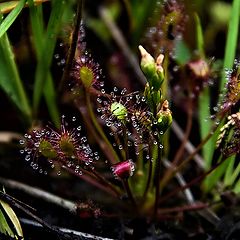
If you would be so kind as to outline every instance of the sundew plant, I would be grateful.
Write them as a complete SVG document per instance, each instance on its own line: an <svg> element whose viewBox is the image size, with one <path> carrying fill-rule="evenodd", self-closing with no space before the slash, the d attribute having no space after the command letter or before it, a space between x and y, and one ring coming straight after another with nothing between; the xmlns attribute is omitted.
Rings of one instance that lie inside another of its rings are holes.
<svg viewBox="0 0 240 240"><path fill-rule="evenodd" d="M56 176L61 179L67 176L88 186L92 185L100 192L100 196L83 205L75 205L80 213L84 208L93 217L111 216L127 219L142 219L155 224L167 219L175 221L182 219L185 212L196 212L212 223L218 219L214 203L221 203L221 196L227 189L237 195L240 191L239 177L240 127L240 114L239 110L240 90L239 35L240 0L233 0L230 5L224 2L212 1L209 16L212 26L201 18L206 2L196 1L190 4L181 0L147 1L108 1L95 5L87 1L46 1L22 0L14 2L0 1L1 20L0 29L0 86L17 110L18 120L23 122L20 131L24 132L19 139L21 160L29 164L39 179ZM34 58L34 72L27 74L21 72L21 60L11 41L11 31L24 12L28 26L27 35L33 56L27 56L28 60ZM213 46L218 39L217 20L226 27L226 38L218 42L223 47L221 51ZM213 58L216 51L220 55ZM121 21L125 15L126 21Z"/></svg>

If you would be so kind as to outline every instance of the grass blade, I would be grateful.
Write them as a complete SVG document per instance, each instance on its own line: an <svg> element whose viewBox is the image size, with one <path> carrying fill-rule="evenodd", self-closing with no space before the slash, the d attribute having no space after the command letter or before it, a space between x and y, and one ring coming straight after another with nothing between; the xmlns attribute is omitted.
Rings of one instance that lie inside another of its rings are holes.
<svg viewBox="0 0 240 240"><path fill-rule="evenodd" d="M238 35L239 28L240 14L240 1L238 0L233 0L231 15L228 28L228 32L227 36L225 52L224 58L223 69L231 69L233 66L234 61L237 47ZM222 91L224 90L226 75L225 77L225 72L222 73L222 78L220 84L220 90Z"/></svg>
<svg viewBox="0 0 240 240"><path fill-rule="evenodd" d="M39 54L38 59L38 64L36 72L36 76L34 85L33 102L33 107L35 115L36 115L40 100L44 89L46 99L50 114L55 119L53 119L55 123L59 124L57 107L55 103L56 101L56 93L51 78L49 78L49 70L52 60L54 50L56 43L56 38L57 34L62 22L61 19L63 14L65 2L63 1L59 2L55 1L55 4L53 4L52 10L48 24L47 29L46 35L42 34L39 30L38 34L44 35L44 39L43 43L40 43L41 48L37 43L36 48ZM44 87L48 85L48 88ZM37 39L37 36L34 38ZM51 81L51 83L48 82Z"/></svg>
<svg viewBox="0 0 240 240"><path fill-rule="evenodd" d="M20 110L23 114L29 118L31 115L31 111L27 97L18 72L16 64L14 60L14 55L11 48L8 38L6 34L4 34L0 39L0 85L1 87L7 94L13 102Z"/></svg>
<svg viewBox="0 0 240 240"><path fill-rule="evenodd" d="M205 55L204 50L204 40L203 33L200 20L197 14L195 13L194 17L195 19L196 29L197 45L198 52L201 57L204 58Z"/></svg>
<svg viewBox="0 0 240 240"><path fill-rule="evenodd" d="M4 201L0 200L0 203L2 208L5 212L9 219L9 220L14 227L13 230L14 228L17 234L17 236L22 237L23 237L23 234L21 226L19 221L15 213L11 207L10 208L9 204L5 203Z"/></svg>
<svg viewBox="0 0 240 240"><path fill-rule="evenodd" d="M20 0L18 4L16 6L7 16L2 22L0 26L0 38L2 37L5 32L6 34L6 32L15 20L23 8L25 4L26 0Z"/></svg>
<svg viewBox="0 0 240 240"><path fill-rule="evenodd" d="M209 88L205 88L199 98L198 105L199 103L199 110L198 114L199 116L199 121L200 133L201 139L204 139L206 135L207 136L211 129L211 125L212 125L210 118L210 110L209 106L211 105L210 100L211 102L210 97ZM195 17L196 30L196 34L197 48L199 55L202 59L205 59L204 42L203 32L202 29L200 20L197 14L195 12L194 19ZM211 167L211 162L213 154L215 148L215 144L213 138L211 138L203 147L202 151L203 157L205 161L205 169L209 169L210 165ZM207 181L208 177L206 177L205 181ZM213 172L212 175L214 174Z"/></svg>

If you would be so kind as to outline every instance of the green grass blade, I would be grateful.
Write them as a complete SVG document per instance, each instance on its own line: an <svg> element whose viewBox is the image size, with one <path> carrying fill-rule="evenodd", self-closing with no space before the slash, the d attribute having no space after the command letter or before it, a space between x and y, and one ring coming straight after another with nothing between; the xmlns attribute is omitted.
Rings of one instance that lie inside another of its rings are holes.
<svg viewBox="0 0 240 240"><path fill-rule="evenodd" d="M227 159L219 166L209 175L208 176L207 181L204 182L204 191L207 192L211 191L214 186L216 186L217 182L219 182L220 179L223 175L226 170L227 166L228 168L229 163L229 159ZM219 161L221 161L220 158Z"/></svg>
<svg viewBox="0 0 240 240"><path fill-rule="evenodd" d="M12 10L2 22L0 26L0 38L2 37L5 32L6 34L6 32L15 20L23 8L25 4L26 0L20 0L16 7Z"/></svg>
<svg viewBox="0 0 240 240"><path fill-rule="evenodd" d="M228 30L226 45L224 58L223 69L231 69L233 66L234 61L237 47L238 35L239 28L240 14L240 0L233 0L231 15L229 23ZM220 90L223 91L225 86L225 78L226 80L225 72L223 72L220 84Z"/></svg>
<svg viewBox="0 0 240 240"><path fill-rule="evenodd" d="M23 238L23 234L21 226L18 218L13 210L8 203L3 202L5 201L0 200L1 209L3 210L8 218L8 222L10 222L12 226L13 224L14 233L16 230L17 235L18 236ZM15 235L15 238L16 239L19 239L17 238L16 237ZM0 223L1 225L1 221Z"/></svg>
<svg viewBox="0 0 240 240"><path fill-rule="evenodd" d="M228 161L229 161L229 164L225 172L224 179L223 179L225 187L226 186L231 186L233 183L235 178L233 173L235 172L234 167L235 160L235 156L231 156L233 157L230 157ZM237 169L240 165L236 168L237 171Z"/></svg>
<svg viewBox="0 0 240 240"><path fill-rule="evenodd" d="M43 47L44 31L43 27L44 23L43 24L42 6L34 6L33 0L28 0L29 5L30 9L30 15L32 27L33 37L37 56L37 60L40 61L41 56L41 52L44 50ZM51 118L55 125L59 127L60 125L60 118L56 101L56 93L54 87L53 81L49 69L48 70L45 85L43 89L44 95L46 102Z"/></svg>
<svg viewBox="0 0 240 240"><path fill-rule="evenodd" d="M231 170L232 170L231 172L229 171L232 174L230 175L231 174L227 175L227 176L224 182L226 186L232 186L236 180L240 173L240 163L236 166L238 167L234 167L234 165ZM235 163L236 157L236 155L235 155L230 158L233 163Z"/></svg>
<svg viewBox="0 0 240 240"><path fill-rule="evenodd" d="M210 119L210 96L209 89L205 88L201 95L199 97L199 113L198 111L199 117L200 135L202 140L210 132L212 123ZM197 14L194 15L196 27L196 43L198 52L201 58L205 58L204 44L204 40L203 33L200 20ZM207 170L211 166L211 162L213 154L215 147L212 137L204 146L202 150L203 157L205 161L205 167Z"/></svg>
<svg viewBox="0 0 240 240"><path fill-rule="evenodd" d="M198 52L201 57L204 58L205 54L204 47L204 40L203 33L200 20L197 14L195 13L194 15L196 27L196 32L197 46Z"/></svg>
<svg viewBox="0 0 240 240"><path fill-rule="evenodd" d="M8 38L6 34L4 34L0 39L0 85L2 89L6 92L9 97L13 102L26 117L30 118L31 114L31 110L29 104L28 99L23 86L20 78L19 75L16 64L14 60L14 55L11 48Z"/></svg>
<svg viewBox="0 0 240 240"><path fill-rule="evenodd" d="M58 109L56 98L57 98L56 93L55 87L54 86L52 77L50 73L50 71L47 76L47 79L43 90L45 99L49 112L50 116L56 127L60 127L60 115Z"/></svg>
<svg viewBox="0 0 240 240"><path fill-rule="evenodd" d="M7 238L7 236L12 238L13 240L14 238L14 233L9 226L5 217L1 209L0 210L0 233L6 236Z"/></svg>
<svg viewBox="0 0 240 240"><path fill-rule="evenodd" d="M228 30L226 45L224 58L223 69L231 69L233 65L236 51L237 47L237 43L239 27L240 13L240 1L238 0L234 0L232 5L231 16L229 23ZM232 178L231 181L227 177L232 176L233 172L231 172L233 163L233 162L235 158L234 156L225 161L228 163L224 163L220 168L215 171L209 176L206 178L204 182L205 190L208 191L217 183L223 174L224 174L224 184L227 185L231 182L233 182ZM225 72L223 72L220 84L220 92L224 92L225 86L225 78L226 80ZM214 135L206 146L212 142L212 150L219 134L219 130L217 130ZM211 160L212 158L212 153L206 150L206 154L208 154L208 155L207 159ZM211 163L209 161L208 163L209 167ZM219 102L223 101L219 98Z"/></svg>
<svg viewBox="0 0 240 240"><path fill-rule="evenodd" d="M37 68L36 73L36 77L34 85L33 102L34 113L36 114L43 91L43 89L48 92L43 95L45 95L47 103L50 108L49 110L51 114L54 118L54 122L57 123L58 119L57 109L56 104L53 103L56 102L55 94L56 95L54 87L45 89L46 84L49 86L53 86L53 83L45 83L52 80L48 77L49 73L49 69L51 64L54 50L56 44L56 40L57 34L61 25L62 21L61 21L64 10L65 5L64 1L55 1L55 4L53 4L52 10L48 24L46 34L44 35L44 39L43 44L41 49L38 49L39 53L39 59Z"/></svg>

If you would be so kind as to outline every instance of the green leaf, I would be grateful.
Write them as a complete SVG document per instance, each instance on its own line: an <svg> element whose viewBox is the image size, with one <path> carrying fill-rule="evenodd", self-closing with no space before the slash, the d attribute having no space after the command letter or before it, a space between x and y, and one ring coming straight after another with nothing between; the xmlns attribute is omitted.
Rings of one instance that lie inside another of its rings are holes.
<svg viewBox="0 0 240 240"><path fill-rule="evenodd" d="M19 76L19 75L16 64L14 60L14 55L11 48L8 38L6 34L4 34L0 39L0 87L6 92L8 96L16 105L22 112L22 113L26 115L24 116L31 117L31 110L29 104L23 85Z"/></svg>
<svg viewBox="0 0 240 240"><path fill-rule="evenodd" d="M21 237L23 237L23 234L21 226L19 221L15 213L11 207L10 208L9 204L5 203L4 201L0 200L0 203L6 214L9 218L9 219L13 225L15 230L17 234L17 236ZM18 239L17 237L15 238Z"/></svg>
<svg viewBox="0 0 240 240"><path fill-rule="evenodd" d="M196 13L194 14L196 26L196 32L197 44L197 48L199 53L202 58L204 58L205 54L204 47L204 40L203 33L200 20L197 14Z"/></svg>
<svg viewBox="0 0 240 240"><path fill-rule="evenodd" d="M229 23L228 30L226 45L224 58L223 69L230 69L233 67L236 51L237 47L238 35L239 28L240 14L240 1L238 0L233 0L231 15ZM226 75L225 76L225 71L223 71L221 80L220 85L220 91L222 91L224 90Z"/></svg>
<svg viewBox="0 0 240 240"><path fill-rule="evenodd" d="M0 26L0 38L2 37L5 32L6 34L6 32L15 20L23 8L25 4L26 0L20 0L18 4L16 6L7 16L2 22Z"/></svg>
<svg viewBox="0 0 240 240"><path fill-rule="evenodd" d="M10 227L9 226L6 219L5 218L3 213L1 209L0 210L0 233L1 233L12 238L14 238L14 234Z"/></svg>
<svg viewBox="0 0 240 240"><path fill-rule="evenodd" d="M207 176L207 180L204 183L204 188L205 192L209 192L219 181L221 177L222 177L225 172L227 167L228 167L229 163L229 159L226 159L223 163L214 170L211 174ZM220 158L219 161L221 161Z"/></svg>

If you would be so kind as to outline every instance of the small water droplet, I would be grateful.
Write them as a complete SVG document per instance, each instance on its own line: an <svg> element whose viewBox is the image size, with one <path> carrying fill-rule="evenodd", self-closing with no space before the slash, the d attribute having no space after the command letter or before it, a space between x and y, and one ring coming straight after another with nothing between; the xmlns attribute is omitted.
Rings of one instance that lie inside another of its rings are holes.
<svg viewBox="0 0 240 240"><path fill-rule="evenodd" d="M59 54L55 54L54 57L55 59L59 59L60 55Z"/></svg>
<svg viewBox="0 0 240 240"><path fill-rule="evenodd" d="M30 155L26 155L25 158L26 161L30 161L31 157Z"/></svg>
<svg viewBox="0 0 240 240"><path fill-rule="evenodd" d="M21 139L19 142L19 144L24 145L25 144L25 140Z"/></svg>

